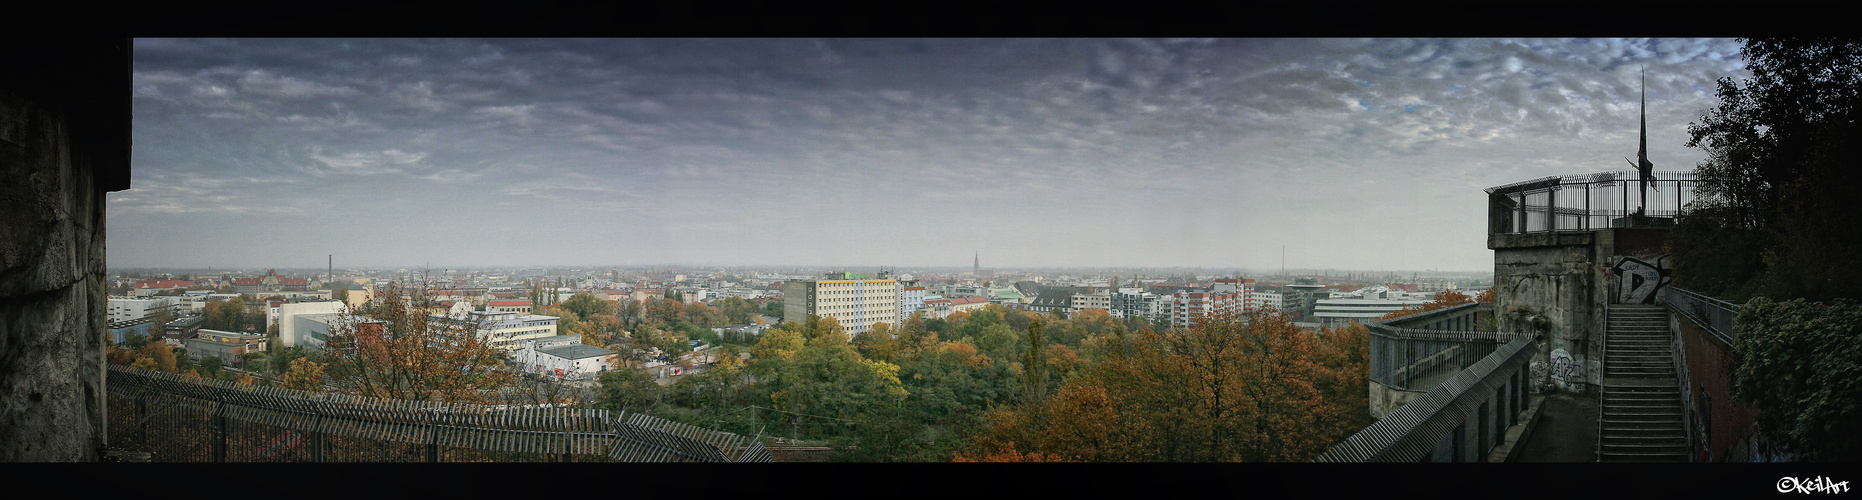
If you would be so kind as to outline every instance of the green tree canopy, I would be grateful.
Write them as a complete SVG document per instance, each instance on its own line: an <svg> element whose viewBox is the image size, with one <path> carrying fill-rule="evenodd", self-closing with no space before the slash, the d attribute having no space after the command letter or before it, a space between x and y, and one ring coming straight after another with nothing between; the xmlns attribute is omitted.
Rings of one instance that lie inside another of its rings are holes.
<svg viewBox="0 0 1862 500"><path fill-rule="evenodd" d="M1718 83L1719 106L1690 126L1690 147L1702 147L1709 156L1698 167L1700 199L1692 204L1669 240L1679 285L1740 302L1753 295L1820 300L1862 297L1862 232L1854 231L1855 221L1862 220L1862 204L1854 203L1852 190L1862 183L1862 170L1854 164L1862 152L1862 39L1746 39L1743 50L1752 77L1738 82L1726 77Z"/></svg>

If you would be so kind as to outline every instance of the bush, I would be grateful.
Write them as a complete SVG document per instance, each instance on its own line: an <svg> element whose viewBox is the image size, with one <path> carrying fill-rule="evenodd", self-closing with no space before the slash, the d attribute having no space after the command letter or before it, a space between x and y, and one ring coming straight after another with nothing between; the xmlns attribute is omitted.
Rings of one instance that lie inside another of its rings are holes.
<svg viewBox="0 0 1862 500"><path fill-rule="evenodd" d="M1862 461L1862 417L1862 335L1862 305L1842 299L1830 305L1794 300L1781 303L1758 297L1741 308L1736 327L1735 354L1736 396L1755 405L1760 427L1782 439L1809 461Z"/></svg>

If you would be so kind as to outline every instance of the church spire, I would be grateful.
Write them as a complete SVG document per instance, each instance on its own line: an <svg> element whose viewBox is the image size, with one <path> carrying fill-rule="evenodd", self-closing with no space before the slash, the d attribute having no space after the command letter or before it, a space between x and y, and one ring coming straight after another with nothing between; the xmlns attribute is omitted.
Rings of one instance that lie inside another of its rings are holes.
<svg viewBox="0 0 1862 500"><path fill-rule="evenodd" d="M973 275L980 275L980 252L974 253L973 270Z"/></svg>

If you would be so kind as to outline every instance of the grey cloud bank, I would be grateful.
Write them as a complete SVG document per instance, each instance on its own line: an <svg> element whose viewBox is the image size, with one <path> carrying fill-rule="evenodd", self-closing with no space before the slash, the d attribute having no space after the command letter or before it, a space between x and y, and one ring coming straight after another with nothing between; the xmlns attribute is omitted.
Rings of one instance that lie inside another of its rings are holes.
<svg viewBox="0 0 1862 500"><path fill-rule="evenodd" d="M329 253L354 266L639 264L964 266L980 250L989 266L1193 266L1278 268L1283 244L1291 267L1490 270L1484 242L1484 187L1549 175L1621 169L1636 147L1638 72L1647 66L1651 158L1661 170L1688 170L1704 155L1686 147L1686 125L1714 105L1714 80L1746 75L1733 40L571 40L142 40L135 41L133 189L109 196L110 261L120 266L316 266Z"/></svg>

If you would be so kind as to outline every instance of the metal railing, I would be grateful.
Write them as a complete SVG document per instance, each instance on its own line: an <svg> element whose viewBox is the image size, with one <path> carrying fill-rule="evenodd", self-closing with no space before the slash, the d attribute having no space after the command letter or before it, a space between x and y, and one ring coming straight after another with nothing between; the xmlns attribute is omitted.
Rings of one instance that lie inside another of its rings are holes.
<svg viewBox="0 0 1862 500"><path fill-rule="evenodd" d="M1471 366L1489 354L1501 344L1512 339L1512 334L1478 331L1481 317L1493 317L1493 303L1475 303L1426 312L1384 321L1375 321L1364 324L1370 333L1369 379L1392 389L1418 391L1431 389L1450 376Z"/></svg>
<svg viewBox="0 0 1862 500"><path fill-rule="evenodd" d="M1655 172L1647 182L1646 199L1643 190L1644 182L1636 171L1613 171L1578 175L1555 176L1520 182L1486 189L1490 201L1489 234L1512 234L1565 231L1584 231L1617 227L1651 226L1656 227L1671 225L1682 209L1695 198L1696 178L1692 171ZM1641 222L1633 217L1640 206L1643 210Z"/></svg>
<svg viewBox="0 0 1862 500"><path fill-rule="evenodd" d="M638 414L591 409L482 405L382 399L244 385L233 382L203 379L112 364L106 373L107 438L111 445L151 451L155 461L196 462L568 462L601 461L658 462L771 462L772 457L759 441L739 435L709 430Z"/></svg>
<svg viewBox="0 0 1862 500"><path fill-rule="evenodd" d="M1520 335L1501 345L1478 362L1445 381L1425 395L1405 405L1318 456L1316 462L1371 462L1480 461L1504 439L1506 429L1517 423L1518 414L1526 405L1526 368L1537 347L1531 337Z"/></svg>
<svg viewBox="0 0 1862 500"><path fill-rule="evenodd" d="M1674 310L1690 317L1695 323L1704 327L1710 334L1729 348L1733 345L1735 331L1734 324L1740 305L1696 292L1672 286L1665 286L1661 290L1659 299Z"/></svg>
<svg viewBox="0 0 1862 500"><path fill-rule="evenodd" d="M1373 382L1398 390L1430 389L1426 394L1399 407L1375 423L1338 444L1316 458L1318 462L1485 461L1486 455L1505 440L1505 430L1516 423L1527 402L1528 362L1539 349L1530 335L1487 331L1480 331L1495 312L1492 303L1474 303L1364 324L1371 333L1370 377Z"/></svg>

